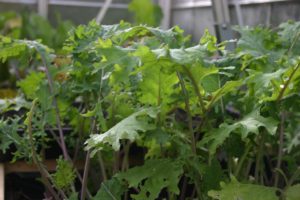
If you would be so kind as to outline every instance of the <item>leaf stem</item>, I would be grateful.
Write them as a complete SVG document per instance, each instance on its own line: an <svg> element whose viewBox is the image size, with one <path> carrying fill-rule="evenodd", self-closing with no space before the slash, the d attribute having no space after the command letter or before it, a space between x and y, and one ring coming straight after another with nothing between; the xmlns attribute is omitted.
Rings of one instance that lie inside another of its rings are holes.
<svg viewBox="0 0 300 200"><path fill-rule="evenodd" d="M277 160L276 169L282 169L281 168L281 166L283 154L284 135L284 126L285 118L285 114L283 111L281 114L280 128L279 131L279 146L277 158L278 158ZM279 174L278 170L276 170L275 173L275 177L274 186L277 187L278 187L279 179Z"/></svg>
<svg viewBox="0 0 300 200"><path fill-rule="evenodd" d="M178 199L183 200L185 199L185 195L187 186L187 178L185 175L183 178L183 185L182 183L180 198Z"/></svg>
<svg viewBox="0 0 300 200"><path fill-rule="evenodd" d="M234 173L235 177L237 177L239 175L242 168L251 149L251 145L249 144L248 144L245 151L240 160Z"/></svg>
<svg viewBox="0 0 300 200"><path fill-rule="evenodd" d="M90 150L88 150L86 155L86 159L85 164L83 178L82 183L81 194L81 198L79 199L84 200L85 200L85 197L87 185L87 181L88 175L90 164Z"/></svg>
<svg viewBox="0 0 300 200"><path fill-rule="evenodd" d="M292 42L292 43L287 51L287 54L290 54L292 50L297 42L300 36L300 32L298 32L296 36Z"/></svg>
<svg viewBox="0 0 300 200"><path fill-rule="evenodd" d="M184 81L180 73L178 72L177 71L177 75L181 86L183 97L184 95L185 107L188 117L188 124L191 140L191 145L192 151L196 156L196 143L194 133L193 127L192 120L191 112L189 102L189 96L187 91L185 85Z"/></svg>
<svg viewBox="0 0 300 200"><path fill-rule="evenodd" d="M49 90L50 94L53 96L52 103L54 107L55 111L56 114L55 114L57 126L59 132L59 136L62 150L65 160L71 160L69 155L68 154L64 138L64 135L62 127L61 122L60 114L57 102L55 95L54 88L54 84L53 80L49 71L49 67L45 57L44 53L40 51L38 47L36 47L36 49L39 53L41 57L42 61L43 64L45 68L45 72L48 80Z"/></svg>
<svg viewBox="0 0 300 200"><path fill-rule="evenodd" d="M261 167L261 160L263 152L264 142L264 137L262 136L259 141L259 145L258 150L256 157L255 170L255 180L257 184L259 181L259 174L264 172L262 171L260 165Z"/></svg>
<svg viewBox="0 0 300 200"><path fill-rule="evenodd" d="M90 164L90 150L88 150L86 156L84 171L82 183L81 194L81 200L85 200L85 196L87 188L87 182L89 170ZM90 134L93 134L96 128L96 120L93 116L91 123L92 124L90 130Z"/></svg>
<svg viewBox="0 0 300 200"><path fill-rule="evenodd" d="M277 98L277 102L279 102L282 98L284 94L284 93L291 81L293 77L299 68L300 66L300 61L294 68L294 69L286 82L286 84L285 82Z"/></svg>
<svg viewBox="0 0 300 200"><path fill-rule="evenodd" d="M29 112L28 113L27 123L28 128L27 128L29 136L31 148L32 153L32 157L34 162L38 168L39 172L40 170L41 177L45 185L49 191L56 200L58 200L60 199L58 195L52 187L51 183L50 182L47 177L49 177L48 174L48 173L42 166L38 159L38 158L34 145L34 141L32 131L32 121L33 115L36 105L36 100L34 100L32 104L32 106ZM61 192L64 197L66 197L63 192Z"/></svg>
<svg viewBox="0 0 300 200"><path fill-rule="evenodd" d="M113 200L117 200L117 199L111 192L107 187L105 184L105 183L100 184L102 185L104 189L107 193L112 199Z"/></svg>
<svg viewBox="0 0 300 200"><path fill-rule="evenodd" d="M196 142L193 128L191 111L189 103L189 97L188 92L186 89L184 81L180 73L178 71L177 74L182 90L182 91L184 98L185 103L185 107L188 117L188 124L191 140L191 145L192 151L194 155L197 155L196 148ZM196 177L194 178L195 182L195 188L199 198L201 199L201 194L200 185L198 177Z"/></svg>
<svg viewBox="0 0 300 200"><path fill-rule="evenodd" d="M300 175L300 167L298 167L296 171L295 173L294 171L294 173L288 181L287 187L290 187L293 183Z"/></svg>
<svg viewBox="0 0 300 200"><path fill-rule="evenodd" d="M187 67L183 65L184 66L182 66L184 70L190 79L192 83L194 89L199 101L203 114L207 113L206 112L206 110L203 98L201 94L200 89L197 82L193 76L191 72Z"/></svg>
<svg viewBox="0 0 300 200"><path fill-rule="evenodd" d="M48 63L44 54L39 48L39 47L35 45L35 48L40 55L42 60L42 62L45 68L45 72L47 77L49 89L50 94L53 96L52 104L53 104L55 111L55 115L57 126L59 133L60 145L63 153L64 159L69 161L73 166L74 167L75 166L71 159L71 157L69 156L65 142L64 136L61 119L60 117L60 113L55 95L54 88L54 84L53 80L49 71L49 67ZM80 181L82 182L82 178L80 174L76 168L75 169L76 173ZM86 192L88 193L90 197L90 195L89 191Z"/></svg>
<svg viewBox="0 0 300 200"><path fill-rule="evenodd" d="M99 163L102 176L103 181L106 181L108 179L107 176L105 165L103 160L101 152L99 152L98 155L98 159Z"/></svg>
<svg viewBox="0 0 300 200"><path fill-rule="evenodd" d="M129 142L128 142L124 144L124 154L122 164L121 171L124 171L128 169L129 163L129 159L128 161L129 156L129 152L131 143Z"/></svg>

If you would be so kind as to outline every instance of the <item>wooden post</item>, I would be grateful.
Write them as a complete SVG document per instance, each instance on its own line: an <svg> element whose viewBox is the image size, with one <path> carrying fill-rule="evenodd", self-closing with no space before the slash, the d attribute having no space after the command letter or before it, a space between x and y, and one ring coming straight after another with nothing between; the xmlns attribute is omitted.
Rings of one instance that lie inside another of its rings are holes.
<svg viewBox="0 0 300 200"><path fill-rule="evenodd" d="M5 187L5 173L4 164L2 163L0 163L0 200L4 200L5 198L4 199Z"/></svg>
<svg viewBox="0 0 300 200"><path fill-rule="evenodd" d="M159 0L159 4L161 7L163 14L163 18L161 24L161 28L165 29L169 29L170 28L171 18L171 14L172 10L171 7L172 3L170 2L173 0Z"/></svg>
<svg viewBox="0 0 300 200"><path fill-rule="evenodd" d="M111 5L112 4L112 0L106 0L103 6L100 10L96 17L96 22L100 24L101 24L107 12L107 11Z"/></svg>
<svg viewBox="0 0 300 200"><path fill-rule="evenodd" d="M48 17L48 0L38 0L38 14L46 18Z"/></svg>

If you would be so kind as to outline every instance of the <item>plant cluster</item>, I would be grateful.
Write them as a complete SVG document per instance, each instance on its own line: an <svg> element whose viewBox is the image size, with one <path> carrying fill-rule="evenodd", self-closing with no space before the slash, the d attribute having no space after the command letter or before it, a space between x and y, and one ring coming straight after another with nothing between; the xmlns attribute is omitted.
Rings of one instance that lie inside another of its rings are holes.
<svg viewBox="0 0 300 200"><path fill-rule="evenodd" d="M24 79L19 80L17 84L20 89L17 98L1 100L0 108L2 115L0 122L0 148L5 153L13 144L17 150L13 153L13 160L25 159L36 164L41 172L41 180L49 194L55 199L132 199L136 200L173 199L207 199L230 200L234 199L253 200L300 199L299 136L300 42L300 22L287 22L282 24L275 30L261 27L236 29L240 34L240 40L217 43L217 39L206 31L197 45L191 46L189 39L178 26L166 31L145 26L133 26L124 22L114 25L99 25L92 21L87 26L81 25L71 31L59 55L52 49L37 41L13 39L8 37L0 36L0 58L3 62L8 59L33 60L29 66L31 70ZM43 165L43 149L49 148L49 141L56 141L62 149L62 157L58 159L57 171L51 175ZM73 164L76 159L85 159L85 167L82 175L77 171ZM225 46L231 42L236 43L236 49L229 51ZM76 188L74 182L78 179L81 183L81 188Z"/></svg>
<svg viewBox="0 0 300 200"><path fill-rule="evenodd" d="M56 53L59 54L59 51L62 47L64 42L68 36L68 32L71 28L73 26L71 22L67 21L62 21L58 14L55 23L56 27L52 26L49 21L42 17L34 13L24 12L19 13L13 12L4 12L0 14L0 34L11 38L18 39L23 39L25 38L31 40L38 39L42 41L46 45L56 50ZM3 98L7 96L12 97L16 95L15 89L16 87L16 80L23 78L28 70L29 70L28 66L32 60L26 59L17 63L12 60L0 63L0 97Z"/></svg>

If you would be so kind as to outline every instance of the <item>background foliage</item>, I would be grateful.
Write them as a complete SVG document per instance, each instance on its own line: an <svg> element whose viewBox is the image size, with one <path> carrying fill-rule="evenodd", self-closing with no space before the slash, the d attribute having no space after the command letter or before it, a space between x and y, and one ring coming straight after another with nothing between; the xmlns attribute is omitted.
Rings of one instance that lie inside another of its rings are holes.
<svg viewBox="0 0 300 200"><path fill-rule="evenodd" d="M236 28L240 36L233 51L226 50L227 40L218 45L216 38L206 31L198 44L191 46L189 40L179 27L163 30L142 25L133 26L124 22L114 25L98 25L93 21L86 25L81 25L71 30L61 49L50 48L41 41L29 40L6 36L0 36L0 60L19 63L26 61L26 75L17 81L18 91L17 96L1 98L0 105L2 115L0 123L1 150L5 153L13 144L16 150L13 154L13 160L24 159L34 162L39 168L44 185L54 199L76 199L77 197L95 199L221 199L299 199L299 88L300 73L299 46L300 27L299 22L286 22L274 30L262 27L248 28ZM50 174L42 164L44 158L42 152L49 147L50 141L56 141L62 150L62 157L58 161L57 173ZM73 163L74 159L85 159L86 163L83 175L75 169ZM76 178L82 183L79 189L75 186ZM65 128L70 128L71 132L67 132ZM7 113L14 110L14 114Z"/></svg>

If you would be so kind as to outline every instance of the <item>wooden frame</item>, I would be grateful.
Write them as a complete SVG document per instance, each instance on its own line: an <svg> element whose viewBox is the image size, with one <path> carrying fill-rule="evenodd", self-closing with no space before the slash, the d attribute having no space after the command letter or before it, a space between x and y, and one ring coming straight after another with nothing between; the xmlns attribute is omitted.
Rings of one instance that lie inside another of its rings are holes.
<svg viewBox="0 0 300 200"><path fill-rule="evenodd" d="M18 162L10 163L11 162L4 163L0 163L0 200L4 200L5 198L5 175L11 173L39 173L39 171L37 167L36 167L34 163L31 164L24 161L16 161ZM57 163L56 160L45 160L43 163L47 169L48 171L52 172L56 170ZM78 161L74 163L76 169L81 170L85 169L84 168L84 161Z"/></svg>

